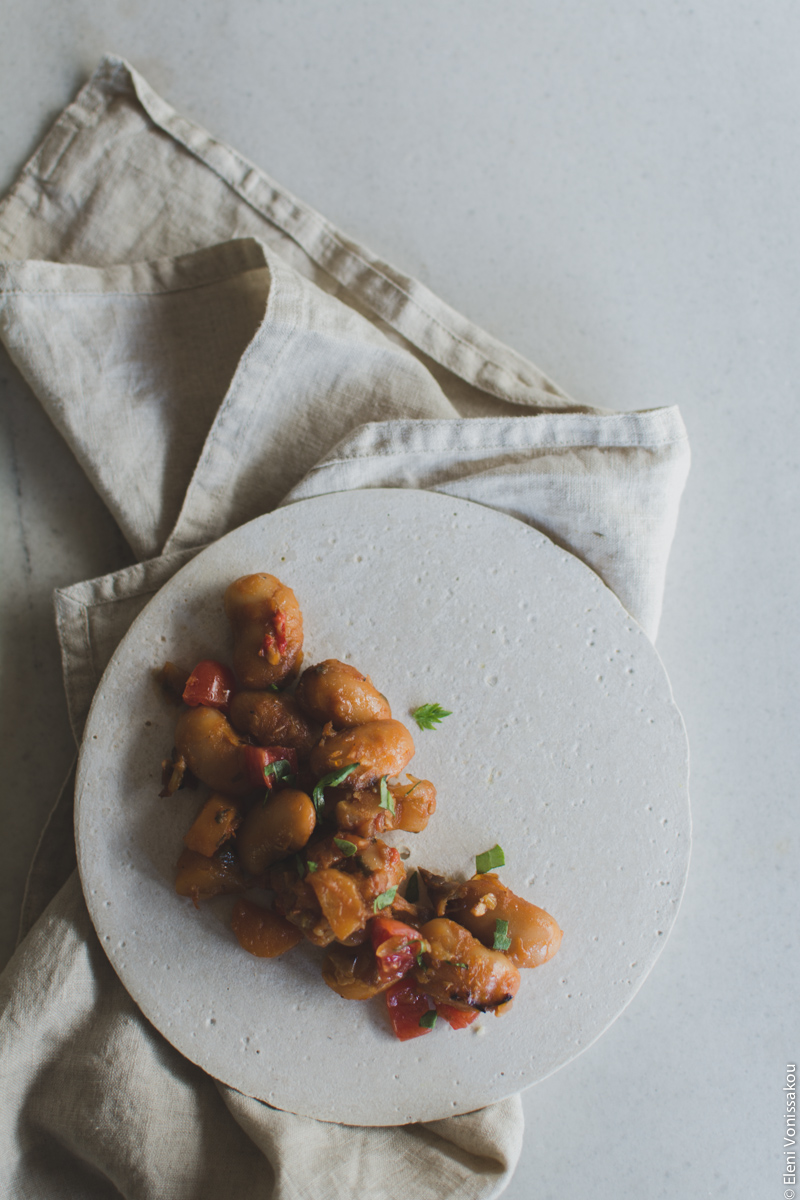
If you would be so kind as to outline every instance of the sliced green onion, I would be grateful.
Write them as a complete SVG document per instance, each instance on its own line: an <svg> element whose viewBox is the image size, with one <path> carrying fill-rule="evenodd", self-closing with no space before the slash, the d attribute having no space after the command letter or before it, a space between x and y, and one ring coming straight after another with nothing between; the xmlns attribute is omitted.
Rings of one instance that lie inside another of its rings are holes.
<svg viewBox="0 0 800 1200"><path fill-rule="evenodd" d="M346 839L335 837L334 842L342 851L346 857L350 857L356 854L357 850L357 846L352 842Z"/></svg>
<svg viewBox="0 0 800 1200"><path fill-rule="evenodd" d="M388 811L394 816L396 811L394 798L389 790L387 783L387 776L380 777L380 796L379 807Z"/></svg>
<svg viewBox="0 0 800 1200"><path fill-rule="evenodd" d="M486 873L497 867L505 866L505 858L503 849L497 844L491 849L476 856L476 872L480 874Z"/></svg>
<svg viewBox="0 0 800 1200"><path fill-rule="evenodd" d="M507 920L503 920L497 919L495 923L495 929L493 947L496 950L503 951L508 950L511 944L511 939L508 935L508 930L509 924Z"/></svg>
<svg viewBox="0 0 800 1200"><path fill-rule="evenodd" d="M354 763L330 773L319 780L313 790L312 799L317 815L321 815L324 807L324 788L338 786L355 771L360 764Z"/></svg>
<svg viewBox="0 0 800 1200"><path fill-rule="evenodd" d="M398 888L395 884L375 898L373 905L373 911L376 913L390 906L393 902L396 896Z"/></svg>

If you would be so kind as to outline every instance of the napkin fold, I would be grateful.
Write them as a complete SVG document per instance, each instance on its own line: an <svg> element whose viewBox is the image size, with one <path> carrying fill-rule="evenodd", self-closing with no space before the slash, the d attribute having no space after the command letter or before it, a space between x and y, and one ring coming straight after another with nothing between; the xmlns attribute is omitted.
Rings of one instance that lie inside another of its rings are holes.
<svg viewBox="0 0 800 1200"><path fill-rule="evenodd" d="M109 57L60 118L0 208L0 337L117 521L140 562L136 566L57 592L56 611L70 719L78 741L93 693L115 646L151 595L204 544L277 505L338 490L388 486L429 488L498 508L536 526L592 566L650 635L657 630L667 560L688 465L688 441L677 408L617 414L575 403L531 364L455 312L424 288L351 241L230 148L173 111L127 63ZM281 1112L215 1082L179 1055L139 1014L98 946L74 873L51 898L72 864L65 840L72 800L68 782L44 832L30 878L23 922L37 921L2 977L4 1075L13 1081L0 1131L10 1194L163 1197L327 1197L354 1190L365 1197L490 1197L503 1191L520 1153L523 1121L518 1097L462 1117L394 1129L364 1129L328 1124Z"/></svg>

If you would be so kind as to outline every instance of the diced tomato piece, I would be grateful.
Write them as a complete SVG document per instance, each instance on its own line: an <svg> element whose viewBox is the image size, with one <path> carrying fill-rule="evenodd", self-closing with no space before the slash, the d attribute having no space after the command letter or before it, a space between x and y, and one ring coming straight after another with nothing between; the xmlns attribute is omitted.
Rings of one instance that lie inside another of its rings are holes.
<svg viewBox="0 0 800 1200"><path fill-rule="evenodd" d="M404 923L389 917L377 916L370 920L368 927L380 974L385 980L389 977L400 978L404 975L415 965L417 957L428 945L417 930Z"/></svg>
<svg viewBox="0 0 800 1200"><path fill-rule="evenodd" d="M385 993L387 1009L394 1034L402 1042L430 1032L430 1026L421 1026L419 1021L431 1011L428 999L418 988L413 980L405 978L392 985Z"/></svg>
<svg viewBox="0 0 800 1200"><path fill-rule="evenodd" d="M463 1010L447 1004L437 1003L436 1008L437 1015L448 1022L455 1031L466 1027L472 1023L478 1017L479 1013L477 1010Z"/></svg>
<svg viewBox="0 0 800 1200"><path fill-rule="evenodd" d="M292 775L297 773L297 755L295 749L277 746L267 747L251 746L244 746L244 756L245 768L249 781L253 788L265 786L271 788L274 782L273 777L265 775L266 767L272 763L284 760L289 762Z"/></svg>
<svg viewBox="0 0 800 1200"><path fill-rule="evenodd" d="M213 660L202 660L195 667L186 683L183 693L183 701L191 707L203 706L219 709L227 713L231 699L236 689L236 682L232 670L223 664Z"/></svg>

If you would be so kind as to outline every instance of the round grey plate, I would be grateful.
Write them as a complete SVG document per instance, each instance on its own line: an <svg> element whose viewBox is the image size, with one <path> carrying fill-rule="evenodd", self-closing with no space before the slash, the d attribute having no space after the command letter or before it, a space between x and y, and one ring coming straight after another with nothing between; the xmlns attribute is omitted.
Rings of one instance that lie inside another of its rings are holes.
<svg viewBox="0 0 800 1200"><path fill-rule="evenodd" d="M493 510L437 494L404 490L367 490L309 499L247 524L198 555L159 592L132 626L103 676L87 723L76 790L76 834L82 883L95 928L120 979L146 1016L181 1053L223 1082L283 1109L326 1120L376 1126L434 1119L475 1109L535 1083L580 1053L618 1017L652 967L676 915L689 863L690 829L686 735L662 665L650 641L594 573L532 528ZM382 1001L344 1002L320 978L321 950L304 944L277 960L259 960L242 951L228 927L232 898L219 898L196 909L174 891L175 861L203 796L185 790L169 801L159 799L161 760L171 752L176 711L161 696L151 674L169 658L190 668L199 658L230 658L230 637L221 598L231 579L256 571L274 572L294 589L304 613L306 663L337 657L368 673L416 736L412 773L436 782L439 809L425 833L388 838L411 851L408 863L464 877L474 872L474 856L498 842L506 853L505 884L555 915L565 934L554 960L524 975L512 1012L500 1018L484 1016L464 1032L442 1027L404 1044L392 1038ZM453 711L436 731L417 732L409 712L428 701Z"/></svg>

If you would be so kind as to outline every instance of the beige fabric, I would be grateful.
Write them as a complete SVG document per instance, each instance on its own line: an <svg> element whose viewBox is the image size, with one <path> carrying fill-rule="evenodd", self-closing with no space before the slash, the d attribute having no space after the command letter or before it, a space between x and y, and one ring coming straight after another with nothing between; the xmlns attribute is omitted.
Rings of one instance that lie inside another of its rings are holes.
<svg viewBox="0 0 800 1200"><path fill-rule="evenodd" d="M153 593L198 547L276 505L335 490L380 486L432 487L512 513L546 531L595 569L653 637L657 628L666 563L688 463L687 437L676 408L620 415L574 404L533 366L455 313L422 287L357 246L230 149L172 111L126 63L108 59L54 128L0 209L0 333L15 361L145 563L58 593L56 608L70 716L78 739L103 666L133 618ZM0 1041L3 1077L10 1081L0 1122L0 1177L8 1194L29 1196L242 1197L489 1197L503 1190L519 1154L523 1123L518 1100L423 1127L375 1130L329 1125L286 1114L220 1086L182 1059L134 1008L98 946L73 874L27 937L4 975ZM70 864L63 844L71 794L67 786L42 838L24 914L26 924L37 916Z"/></svg>

